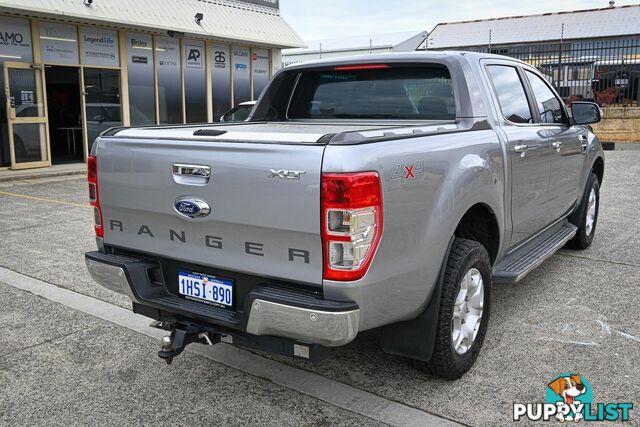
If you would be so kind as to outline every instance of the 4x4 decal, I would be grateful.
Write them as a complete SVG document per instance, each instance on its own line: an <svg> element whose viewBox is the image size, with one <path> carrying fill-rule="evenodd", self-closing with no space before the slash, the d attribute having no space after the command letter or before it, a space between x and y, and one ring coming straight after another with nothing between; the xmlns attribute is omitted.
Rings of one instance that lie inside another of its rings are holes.
<svg viewBox="0 0 640 427"><path fill-rule="evenodd" d="M418 162L407 164L399 164L394 167L394 172L391 178L393 180L402 180L403 183L409 181L417 179L421 180L424 179L425 171L425 161L418 161Z"/></svg>

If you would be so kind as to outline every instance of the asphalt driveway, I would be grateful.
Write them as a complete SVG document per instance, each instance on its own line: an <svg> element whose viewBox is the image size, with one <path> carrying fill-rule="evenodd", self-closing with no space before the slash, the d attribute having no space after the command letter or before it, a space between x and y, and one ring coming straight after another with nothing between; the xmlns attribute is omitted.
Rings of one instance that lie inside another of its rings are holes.
<svg viewBox="0 0 640 427"><path fill-rule="evenodd" d="M457 382L446 382L423 374L414 363L387 355L380 350L378 330L361 334L352 344L336 350L331 357L318 364L267 355L283 366L321 375L337 387L345 384L384 399L467 425L504 425L511 421L513 402L542 402L547 383L561 372L575 371L589 379L594 391L594 402L640 402L640 318L638 314L640 271L640 151L608 151L599 222L594 245L584 252L562 250L517 285L495 285L490 327L481 356L473 369ZM173 424L212 423L294 425L373 424L382 420L336 407L326 399L272 383L247 372L189 353L167 368L157 359L158 341L7 285L0 286L0 424L97 422ZM101 288L90 279L84 265L83 252L94 249L91 210L86 207L86 183L81 177L58 178L0 183L0 267L121 307L131 307L128 299ZM632 410L631 424L640 425L639 408ZM54 410L53 419L41 416Z"/></svg>

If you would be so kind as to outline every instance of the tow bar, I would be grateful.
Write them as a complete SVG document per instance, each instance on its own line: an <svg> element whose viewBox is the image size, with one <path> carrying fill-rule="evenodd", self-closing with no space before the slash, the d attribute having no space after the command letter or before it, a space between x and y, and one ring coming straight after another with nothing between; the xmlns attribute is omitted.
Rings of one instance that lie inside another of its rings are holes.
<svg viewBox="0 0 640 427"><path fill-rule="evenodd" d="M203 344L212 346L222 342L243 348L256 350L298 358L304 359L316 362L326 357L330 352L329 348L313 344L308 344L270 336L251 336L222 329L212 326L193 323L187 321L170 319L172 320L154 321L148 326L170 332L170 335L162 337L162 345L158 355L161 359L165 360L168 365L172 364L174 358L180 355L188 345L195 343Z"/></svg>
<svg viewBox="0 0 640 427"><path fill-rule="evenodd" d="M220 334L214 334L212 339L209 333L199 327L191 325L177 325L171 329L171 334L162 338L162 347L158 354L161 359L165 360L168 365L172 364L173 359L182 353L188 344L197 343L211 345L219 343L221 338ZM151 326L157 328L164 329L164 325L160 322L154 322Z"/></svg>

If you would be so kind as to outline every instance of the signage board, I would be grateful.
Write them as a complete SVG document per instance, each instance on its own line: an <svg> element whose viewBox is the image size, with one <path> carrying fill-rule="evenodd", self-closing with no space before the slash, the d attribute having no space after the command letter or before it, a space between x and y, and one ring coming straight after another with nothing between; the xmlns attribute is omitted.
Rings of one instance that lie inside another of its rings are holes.
<svg viewBox="0 0 640 427"><path fill-rule="evenodd" d="M89 27L80 27L80 39L81 41L83 62L85 65L100 66L108 66L115 67L119 66L119 52L117 31L105 29Z"/></svg>
<svg viewBox="0 0 640 427"><path fill-rule="evenodd" d="M79 63L77 28L73 25L42 21L40 24L40 38L42 62L46 63L57 64L78 65Z"/></svg>
<svg viewBox="0 0 640 427"><path fill-rule="evenodd" d="M31 32L29 20L20 18L0 16L0 62L6 61L33 62L33 58Z"/></svg>

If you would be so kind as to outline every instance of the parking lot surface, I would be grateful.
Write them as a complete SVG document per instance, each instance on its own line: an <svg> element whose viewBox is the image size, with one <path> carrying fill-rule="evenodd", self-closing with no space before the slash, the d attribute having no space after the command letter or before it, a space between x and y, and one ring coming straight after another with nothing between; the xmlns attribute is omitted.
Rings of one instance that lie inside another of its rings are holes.
<svg viewBox="0 0 640 427"><path fill-rule="evenodd" d="M563 249L519 284L494 286L490 328L478 362L460 381L446 382L421 373L416 364L381 352L378 331L363 332L352 344L335 350L331 356L318 364L274 356L253 355L328 378L336 386L345 385L370 392L373 396L468 425L503 425L511 422L513 402L543 402L546 384L559 374L568 371L581 373L592 384L595 402L635 402L630 424L640 426L640 363L640 318L638 314L640 271L640 224L637 220L640 207L640 151L607 152L598 228L593 247L581 252ZM95 422L172 424L207 423L294 425L369 425L384 421L336 406L318 393L302 393L236 367L230 367L189 351L168 367L157 358L158 340L1 283L0 286L0 424L49 423L91 423ZM0 183L0 267L127 309L130 300L101 288L91 280L84 265L83 252L94 249L91 211L86 205L86 183L81 177L69 177Z"/></svg>

